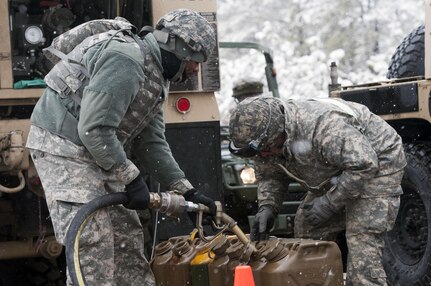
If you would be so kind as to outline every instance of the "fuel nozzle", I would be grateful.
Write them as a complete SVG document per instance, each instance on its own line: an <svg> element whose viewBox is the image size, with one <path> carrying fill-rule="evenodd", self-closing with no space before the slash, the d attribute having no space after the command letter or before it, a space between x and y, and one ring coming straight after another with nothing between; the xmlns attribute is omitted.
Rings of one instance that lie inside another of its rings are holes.
<svg viewBox="0 0 431 286"><path fill-rule="evenodd" d="M149 208L152 209L156 209L165 214L169 216L179 216L185 212L189 212L194 211L198 208L198 205L191 202L185 200L183 196L174 192L150 193Z"/></svg>
<svg viewBox="0 0 431 286"><path fill-rule="evenodd" d="M210 211L208 207L202 204L196 204L185 200L184 196L172 191L170 192L154 193L150 193L149 208L151 209L155 209L169 216L177 217L186 212L198 212L197 229L202 229L201 221L202 222L203 213L209 213ZM235 234L241 242L249 248L251 252L256 252L255 246L250 243L250 239L246 236L238 226L235 220L223 212L221 203L216 201L217 210L215 220L216 225L224 225L224 229L228 229ZM204 238L203 230L199 235Z"/></svg>

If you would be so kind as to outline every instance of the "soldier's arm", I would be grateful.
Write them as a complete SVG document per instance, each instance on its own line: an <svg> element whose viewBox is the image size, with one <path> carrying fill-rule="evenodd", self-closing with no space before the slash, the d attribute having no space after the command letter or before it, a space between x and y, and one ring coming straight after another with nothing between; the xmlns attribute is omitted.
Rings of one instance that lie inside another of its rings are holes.
<svg viewBox="0 0 431 286"><path fill-rule="evenodd" d="M161 110L156 116L146 127L141 133L135 141L133 145L133 153L144 167L146 171L150 173L157 181L166 186L170 186L179 180L184 179L185 175L174 158L169 145L165 137L165 126L163 117L163 113ZM181 192L185 192L187 190L180 190Z"/></svg>
<svg viewBox="0 0 431 286"><path fill-rule="evenodd" d="M278 212L286 194L287 194L289 185L291 181L281 170L275 163L270 163L263 160L256 159L256 177L258 184L258 202L259 206L265 205L269 205L277 212Z"/></svg>
<svg viewBox="0 0 431 286"><path fill-rule="evenodd" d="M337 166L342 172L337 181L337 188L340 192L345 194L350 197L357 197L363 189L364 183L371 178L373 178L378 171L378 157L367 138L358 130L343 120L332 122L332 126L324 131L318 134L316 138L317 143L320 148L321 160L331 165Z"/></svg>
<svg viewBox="0 0 431 286"><path fill-rule="evenodd" d="M91 78L89 85L84 89L81 105L80 118L78 126L78 132L81 140L101 168L108 170L115 168L126 170L130 168L137 169L127 159L126 154L121 143L116 136L116 130L128 109L129 105L139 90L140 84L144 77L143 70L143 64L138 62L126 54L121 52L108 50L103 52L98 58L96 55L92 57L92 50L87 53L86 63L89 67ZM125 183L131 178L127 177Z"/></svg>

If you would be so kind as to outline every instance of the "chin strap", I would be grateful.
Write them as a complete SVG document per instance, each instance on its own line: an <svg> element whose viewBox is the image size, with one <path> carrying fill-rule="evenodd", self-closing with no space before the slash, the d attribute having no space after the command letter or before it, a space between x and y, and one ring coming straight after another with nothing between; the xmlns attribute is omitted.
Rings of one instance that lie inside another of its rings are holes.
<svg viewBox="0 0 431 286"><path fill-rule="evenodd" d="M151 26L145 26L143 27L142 27L138 34L138 36L142 38L146 36L148 33L152 33L154 32L154 28Z"/></svg>

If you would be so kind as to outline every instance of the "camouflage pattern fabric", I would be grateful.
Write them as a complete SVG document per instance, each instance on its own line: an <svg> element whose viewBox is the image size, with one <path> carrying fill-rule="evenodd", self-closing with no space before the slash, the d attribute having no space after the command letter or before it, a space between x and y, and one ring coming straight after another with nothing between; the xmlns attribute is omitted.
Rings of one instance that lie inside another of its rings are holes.
<svg viewBox="0 0 431 286"><path fill-rule="evenodd" d="M155 27L158 30L166 29L170 33L180 38L194 51L203 53L205 62L215 46L216 40L215 32L206 19L201 16L196 12L186 9L178 9L168 13L159 19Z"/></svg>
<svg viewBox="0 0 431 286"><path fill-rule="evenodd" d="M126 39L139 49L139 46L130 37L126 37L114 30L111 30L103 33L92 35L80 42L67 54L67 58L57 62L57 63L44 78L47 85L63 96L67 96L69 94L64 94L65 90L57 81L58 78L63 80L72 93L76 93L84 84L88 84L88 78L84 79L85 75L81 72L80 72L83 66L76 63L81 63L85 52L88 48L102 42L112 39L123 41L126 41ZM69 49L73 44L73 39L70 39ZM45 54L51 53L49 49L46 49ZM81 28L85 29L86 25ZM65 40L69 40L66 37Z"/></svg>
<svg viewBox="0 0 431 286"><path fill-rule="evenodd" d="M229 127L230 137L233 141L236 147L241 148L247 146L252 140L256 140L263 136L262 145L263 149L267 145L273 142L276 137L285 130L284 123L284 109L280 100L276 98L267 96L253 96L245 99L237 105L230 115L230 120Z"/></svg>
<svg viewBox="0 0 431 286"><path fill-rule="evenodd" d="M406 162L401 139L394 129L378 116L371 113L364 105L344 101L358 116L354 117L333 104L314 101L285 101L284 108L285 131L288 136L283 148L283 156L279 158L256 158L256 175L260 184L265 185L265 180L273 180L269 174L280 172L280 167L276 165L281 162L288 171L295 177L290 180L299 179L308 183L305 187L313 191L314 187L332 178L331 182L343 193L350 198L367 198L400 195L400 190L395 193L388 193L388 189L381 189L365 188L365 182L373 178L392 174L404 169ZM242 147L260 132L262 123L268 121L268 113L264 107L267 101L278 102L268 97L253 97L245 100L238 105L231 118L230 127L231 138L237 147ZM277 189L258 188L259 204L271 204L275 202L274 208L278 209L278 201L274 194L284 191L280 188Z"/></svg>
<svg viewBox="0 0 431 286"><path fill-rule="evenodd" d="M255 172L257 183L258 195L257 193L259 205L270 205L277 211L280 202L284 201L285 194L287 194L289 185L293 180L287 176L281 169L277 167L277 164L284 163L284 158L279 157L265 158L259 157L255 157Z"/></svg>
<svg viewBox="0 0 431 286"><path fill-rule="evenodd" d="M131 140L136 137L155 116L160 111L169 91L169 84L163 79L161 64L158 59L154 57L146 41L144 41L144 47L146 47L144 57L145 68L144 71L145 78L141 85L138 93L132 102L133 110L130 110L123 119L117 131L117 135L120 141L124 144L127 140Z"/></svg>
<svg viewBox="0 0 431 286"><path fill-rule="evenodd" d="M177 181L176 181L169 185L169 189L174 191L176 193L183 194L190 190L194 188L190 182L186 179L184 178L182 178Z"/></svg>
<svg viewBox="0 0 431 286"><path fill-rule="evenodd" d="M400 136L383 119L372 113L363 105L340 100L340 104L310 100L289 100L278 104L284 108L285 131L287 138L283 147L283 154L279 157L264 158L259 156L255 157L259 206L270 205L277 211L283 195L287 190L289 181L299 181L309 192L303 203L311 201L315 196L322 195L328 188L322 189L317 187L328 181L343 195L346 202L345 211L332 218L326 228L313 229L304 224L302 211L300 207L295 222L295 236L329 239L334 238L334 233L346 229L349 250L348 285L386 285L381 259L385 233L392 228L399 208L399 197L402 193L400 185L406 161ZM253 102L253 107L247 106L251 99L246 99L237 106L236 114L237 118L231 119L230 132L235 145L244 144L261 132L260 122L267 120L268 116L266 102L275 100L262 97ZM284 175L279 163L288 171Z"/></svg>
<svg viewBox="0 0 431 286"><path fill-rule="evenodd" d="M263 93L263 83L259 81L251 79L243 79L233 85L235 86L233 88L233 92L232 96L239 102L240 102L246 98L249 97L260 95Z"/></svg>
<svg viewBox="0 0 431 286"><path fill-rule="evenodd" d="M70 99L60 89L55 96L47 90L41 98L35 108L32 115L32 123L69 140L79 145L84 145L81 141L82 136L78 136L78 120L87 117L98 118L105 118L98 129L93 126L99 122L80 120L79 124L85 129L86 124L93 124L86 138L96 137L91 144L86 144L87 149L95 156L100 166L105 169L110 169L114 166L117 167L127 159L122 146L131 141L140 134L156 116L162 117L161 110L168 88L168 84L163 77L160 59L160 51L154 52L155 40L150 33L144 40L142 53L136 42L130 41L121 45L129 50L127 58L134 59L136 64L144 65L138 67L142 75L135 73L129 74L116 70L109 70L112 64L106 67L102 71L98 71L98 77L93 75L93 80L84 82L86 86L90 85L93 88L85 90L82 100L82 106L76 111L76 105L70 104ZM86 57L96 61L100 58L98 47L104 43L110 32L91 36L81 43L70 52L70 58L79 62L84 58L83 51L86 51ZM61 81L70 84L69 88L74 91L76 85L70 83L74 77L73 68L63 59L45 78L46 82L55 90L55 83ZM109 90L120 107L125 102L127 110L109 109L109 114L101 114L107 111L111 97L102 89L109 85L116 85ZM119 48L120 42L115 37L106 48L111 51ZM121 64L125 57L118 54L109 55L109 59ZM103 73L110 78L114 72L120 72L116 77L116 82L107 83ZM66 70L71 72L67 75L57 71L56 67L61 65L66 66ZM120 86L129 85L122 90L115 90L115 86ZM107 121L111 122L110 129L103 126ZM89 68L88 73L93 73L94 64ZM95 142L100 138L105 138L103 143ZM126 94L131 97L129 102ZM117 123L118 127L112 130ZM96 55L87 56L92 53ZM98 83L94 78L98 78ZM137 84L127 84L132 82ZM98 100L93 99L98 96ZM89 48L92 44L96 45ZM52 99L53 96L58 98ZM136 92L132 88L136 88Z"/></svg>
<svg viewBox="0 0 431 286"><path fill-rule="evenodd" d="M145 67L144 71L145 77L140 86L139 91L131 105L134 105L134 110L138 110L141 112L128 112L117 129L117 135L121 143L125 143L130 138L132 139L137 136L148 123L160 110L167 93L168 85L163 78L160 57L154 56L150 42L143 40L143 52ZM74 49L69 52L68 57L72 62L63 60L56 64L52 70L46 75L44 79L48 86L55 90L61 96L69 96L65 93L63 88L59 86L59 82L64 82L73 93L83 89L82 86L88 85L88 80L82 81L78 67L83 68L74 62L81 62L84 56L85 51L99 43L106 41L112 37L117 31L107 31L107 32L89 36L78 44ZM70 41L71 46L76 39L80 39L81 29L85 35L88 29L100 30L105 21L91 22L87 26L83 26L75 31L69 31ZM123 41L127 41L139 51L140 49L137 43L131 38L118 34L115 40ZM112 20L107 23L114 25L121 26L122 21L116 21ZM57 45L68 40L63 34ZM146 36L150 38L154 36L150 34ZM91 68L86 72L91 73Z"/></svg>
<svg viewBox="0 0 431 286"><path fill-rule="evenodd" d="M94 159L85 147L77 145L66 139L51 133L46 130L33 125L31 124L26 145L27 148L33 150L38 150L57 156L68 158L72 160L78 160L92 164L96 163ZM113 167L110 171L120 183L127 184L137 177L140 172L138 168L128 159L126 161ZM91 192L83 190L86 194L76 193L76 192L72 195L81 196L89 196L93 199L101 195L101 192L93 190Z"/></svg>
<svg viewBox="0 0 431 286"><path fill-rule="evenodd" d="M84 41L88 37L97 34L106 32L110 30L119 30L121 29L132 30L136 28L133 25L125 19L121 17L117 17L114 19L98 19L86 22L77 26L70 30L62 34L57 37L52 41L51 46L57 50L61 51L63 54L67 54L71 52L76 46ZM44 56L49 59L52 63L56 63L60 60L57 56L53 54L48 50L44 50Z"/></svg>
<svg viewBox="0 0 431 286"><path fill-rule="evenodd" d="M141 225L136 211L129 210L120 205L97 211L87 224L81 235L79 249L81 269L88 285L106 286L117 285L155 285L154 276L144 255L144 239ZM57 241L64 244L66 232L72 220L81 206L94 198L96 194L106 194L124 191L124 185L118 182L115 174L102 170L97 164L78 159L73 160L36 150L31 150L31 155L36 167L45 191L46 198ZM69 276L67 285L72 284Z"/></svg>
<svg viewBox="0 0 431 286"><path fill-rule="evenodd" d="M345 208L327 223L319 227L312 227L304 223L304 219L302 207L305 203L309 202L319 195L319 194L309 192L298 209L295 219L295 237L308 238L327 240L334 240L340 231L346 230L346 239L349 252L347 264L347 286L367 285L386 285L386 275L382 263L382 253L384 246L384 239L386 232L393 228L399 208L399 196L389 196L369 198L362 198L348 201ZM403 170L392 175L376 178L367 183L367 188L371 188L375 190L379 190L383 193L399 193Z"/></svg>

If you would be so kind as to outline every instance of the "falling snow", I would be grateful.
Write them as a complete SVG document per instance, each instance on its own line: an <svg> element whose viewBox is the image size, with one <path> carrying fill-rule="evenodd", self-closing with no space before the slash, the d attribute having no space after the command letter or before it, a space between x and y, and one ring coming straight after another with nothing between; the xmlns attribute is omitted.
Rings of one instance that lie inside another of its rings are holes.
<svg viewBox="0 0 431 286"><path fill-rule="evenodd" d="M391 57L397 47L404 37L424 22L425 15L424 10L425 1L409 0L366 0L352 1L340 0L332 1L312 0L308 1L292 0L281 1L277 0L235 0L218 0L218 41L245 41L258 43L272 49L281 98L297 98L324 97L328 95L327 87L329 83L329 64L335 60L339 68L339 84L347 85L384 80ZM261 53L255 50L220 49L221 89L217 96L223 125L227 123L229 110L233 104L232 89L234 83L244 77L249 77L264 80L264 58Z"/></svg>

